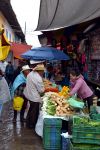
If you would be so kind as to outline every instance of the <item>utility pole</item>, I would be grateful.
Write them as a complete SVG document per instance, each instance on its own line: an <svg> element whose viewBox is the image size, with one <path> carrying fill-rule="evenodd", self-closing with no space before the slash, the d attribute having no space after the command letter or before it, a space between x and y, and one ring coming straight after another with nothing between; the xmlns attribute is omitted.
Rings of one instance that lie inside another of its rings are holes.
<svg viewBox="0 0 100 150"><path fill-rule="evenodd" d="M24 33L26 39L26 20L25 22L25 26Z"/></svg>

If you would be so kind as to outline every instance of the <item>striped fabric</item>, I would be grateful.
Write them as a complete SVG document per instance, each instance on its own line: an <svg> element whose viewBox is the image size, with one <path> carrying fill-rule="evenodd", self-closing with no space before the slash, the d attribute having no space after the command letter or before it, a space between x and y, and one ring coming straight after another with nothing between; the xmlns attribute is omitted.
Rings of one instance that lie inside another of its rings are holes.
<svg viewBox="0 0 100 150"><path fill-rule="evenodd" d="M60 150L61 148L61 135L62 121L63 120L55 118L53 119L45 118L44 121L43 137L43 141L44 147L45 150Z"/></svg>

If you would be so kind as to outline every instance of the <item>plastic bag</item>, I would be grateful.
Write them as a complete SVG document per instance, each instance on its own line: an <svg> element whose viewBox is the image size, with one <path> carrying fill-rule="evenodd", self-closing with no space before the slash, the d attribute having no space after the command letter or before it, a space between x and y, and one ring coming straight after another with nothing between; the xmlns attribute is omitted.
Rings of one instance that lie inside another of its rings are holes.
<svg viewBox="0 0 100 150"><path fill-rule="evenodd" d="M36 124L35 131L39 136L43 137L43 118L42 111L40 111L38 119Z"/></svg>
<svg viewBox="0 0 100 150"><path fill-rule="evenodd" d="M24 100L22 97L14 97L13 102L13 106L14 110L20 111L22 108L22 107Z"/></svg>
<svg viewBox="0 0 100 150"><path fill-rule="evenodd" d="M71 97L68 101L69 105L73 107L82 109L84 106L84 102L77 101L77 100L72 97L72 99Z"/></svg>

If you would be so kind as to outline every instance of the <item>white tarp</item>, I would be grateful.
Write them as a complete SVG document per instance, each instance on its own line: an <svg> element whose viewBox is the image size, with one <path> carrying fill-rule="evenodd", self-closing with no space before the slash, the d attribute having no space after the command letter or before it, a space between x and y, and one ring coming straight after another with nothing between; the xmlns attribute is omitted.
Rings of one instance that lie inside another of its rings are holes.
<svg viewBox="0 0 100 150"><path fill-rule="evenodd" d="M51 30L59 28L66 27L77 24L90 20L96 18L100 16L100 0L41 0L40 7L40 12L38 24L36 31L37 30L43 31L47 30Z"/></svg>

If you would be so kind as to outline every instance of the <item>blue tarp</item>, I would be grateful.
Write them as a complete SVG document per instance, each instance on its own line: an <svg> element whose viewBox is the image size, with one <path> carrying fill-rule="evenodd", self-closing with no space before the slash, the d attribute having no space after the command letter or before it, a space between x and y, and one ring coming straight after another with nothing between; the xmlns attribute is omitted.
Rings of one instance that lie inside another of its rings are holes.
<svg viewBox="0 0 100 150"><path fill-rule="evenodd" d="M21 57L25 59L38 60L69 60L70 59L68 55L67 55L63 52L62 51L55 48L49 47L37 47L39 48L34 48L22 54Z"/></svg>

